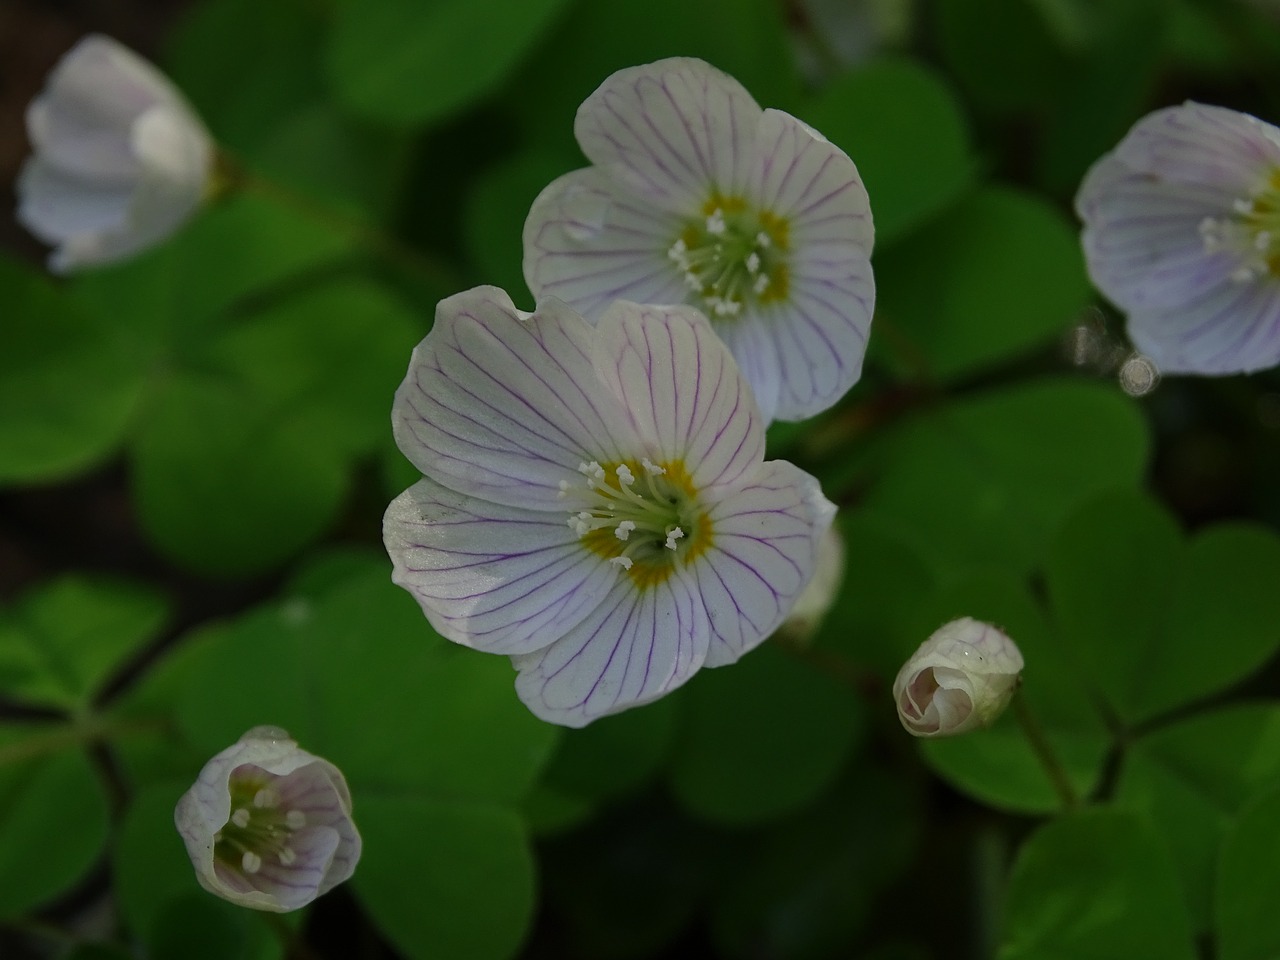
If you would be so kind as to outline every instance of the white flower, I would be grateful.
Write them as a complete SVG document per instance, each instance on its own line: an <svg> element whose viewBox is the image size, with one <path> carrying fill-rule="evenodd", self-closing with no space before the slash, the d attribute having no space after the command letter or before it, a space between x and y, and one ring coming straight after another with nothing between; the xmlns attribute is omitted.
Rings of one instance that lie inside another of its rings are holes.
<svg viewBox="0 0 1280 960"><path fill-rule="evenodd" d="M1128 314L1128 331L1136 347L1163 373L1231 374L1280 364L1280 129L1251 116L1228 109L1190 102L1155 112L1139 121L1113 151L1099 160L1087 174L1075 202L1084 224L1083 243L1091 278L1103 293Z"/></svg>
<svg viewBox="0 0 1280 960"><path fill-rule="evenodd" d="M27 129L34 151L17 180L18 218L38 239L57 247L49 259L50 270L61 272L125 259L166 239L190 217L204 198L212 173L214 149L206 129L171 82L146 61L108 37L93 34L81 40L55 67L43 92L27 110Z"/></svg>
<svg viewBox="0 0 1280 960"><path fill-rule="evenodd" d="M251 729L236 743L209 760L191 789L179 800L174 820L194 865L199 883L207 890L241 906L281 913L298 909L351 876L361 853L361 839L351 818L351 798L344 777L334 765L299 748L282 729L264 726Z"/></svg>
<svg viewBox="0 0 1280 960"><path fill-rule="evenodd" d="M659 697L687 681L700 667L729 664L762 641L783 620L813 572L817 546L834 513L814 479L785 461L763 462L764 427L746 382L703 316L689 307L645 307L619 301L593 326L556 299L545 300L534 315L517 311L503 290L485 286L441 301L433 329L416 350L392 411L397 443L425 477L390 504L383 524L396 582L411 591L441 635L465 646L513 657L518 695L542 719L572 727Z"/></svg>
<svg viewBox="0 0 1280 960"><path fill-rule="evenodd" d="M615 72L579 107L575 137L594 166L559 177L535 199L524 229L524 273L534 296L555 295L594 323L615 300L698 306L728 345L754 391L765 419L801 420L833 405L859 377L875 300L871 266L873 227L865 188L851 159L803 122L779 110L762 110L738 82L700 60L677 58Z"/></svg>
<svg viewBox="0 0 1280 960"><path fill-rule="evenodd" d="M900 720L907 732L920 737L949 736L988 726L1002 713L1014 694L1024 663L1020 652L1010 638L993 626L966 617L948 623L931 635L903 666L894 682L893 692Z"/></svg>

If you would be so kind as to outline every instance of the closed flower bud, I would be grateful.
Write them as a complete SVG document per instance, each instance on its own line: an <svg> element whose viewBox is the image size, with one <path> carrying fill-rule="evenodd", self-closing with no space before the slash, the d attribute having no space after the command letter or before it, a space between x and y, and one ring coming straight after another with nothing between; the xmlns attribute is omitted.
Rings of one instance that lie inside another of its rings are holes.
<svg viewBox="0 0 1280 960"><path fill-rule="evenodd" d="M805 644L820 627L835 599L842 584L845 566L845 547L837 528L833 525L828 529L819 542L813 575L780 628L784 638L799 644Z"/></svg>
<svg viewBox="0 0 1280 960"><path fill-rule="evenodd" d="M894 683L893 692L900 720L910 734L921 737L950 736L990 725L1008 705L1017 686L1024 661L1016 645L1002 632L993 626L965 617L946 624L925 641L900 670Z"/></svg>
<svg viewBox="0 0 1280 960"><path fill-rule="evenodd" d="M271 912L286 912L300 908L350 877L361 854L361 839L352 820L350 794L342 773L332 764L301 749L282 729L263 726L248 731L238 742L215 756L202 770L196 783L178 802L174 821L185 843L201 887L238 905Z"/></svg>
<svg viewBox="0 0 1280 960"><path fill-rule="evenodd" d="M107 36L91 35L80 41L54 68L42 93L29 105L26 120L34 152L17 179L18 220L38 238L56 247L48 264L57 273L128 258L168 238L192 215L206 195L213 170L214 149L208 132L174 85L153 66Z"/></svg>

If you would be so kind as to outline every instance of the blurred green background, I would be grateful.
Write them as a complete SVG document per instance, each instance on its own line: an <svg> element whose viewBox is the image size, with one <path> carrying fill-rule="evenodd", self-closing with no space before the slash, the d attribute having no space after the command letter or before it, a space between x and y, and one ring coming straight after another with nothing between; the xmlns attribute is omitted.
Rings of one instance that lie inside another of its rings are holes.
<svg viewBox="0 0 1280 960"><path fill-rule="evenodd" d="M1280 377L1168 378L1140 397L1122 390L1123 319L1090 291L1070 204L1081 175L1146 111L1192 97L1280 120L1280 13L1272 3L1220 0L197 0L185 3L0 0L0 180L11 184L26 150L20 115L56 59L84 32L107 32L161 64L240 163L277 185L219 201L167 245L129 263L54 283L41 271L41 249L7 220L0 229L0 957L152 960L724 957L728 960L1110 960L1273 960L1280 952L1271 903L1280 884L1280 720L1275 653L1280 644ZM791 111L848 151L865 177L876 222L877 312L865 379L830 413L770 431L770 451L814 472L840 508L848 565L837 601L817 636L774 642L660 702L570 733L536 722L515 699L509 664L445 644L390 579L378 527L386 502L416 478L390 439L389 401L440 297L482 282L501 285L526 309L519 234L531 199L553 177L584 164L571 134L576 107L612 70L672 55L701 56L740 79L761 104ZM354 880L280 926L200 892L172 824L172 805L210 756L259 723L276 723L347 772L366 849ZM1064 808L1011 716L985 734L918 747L898 727L888 689L902 659L941 622L965 614L1003 625L1027 658L1025 693L1081 804Z"/></svg>

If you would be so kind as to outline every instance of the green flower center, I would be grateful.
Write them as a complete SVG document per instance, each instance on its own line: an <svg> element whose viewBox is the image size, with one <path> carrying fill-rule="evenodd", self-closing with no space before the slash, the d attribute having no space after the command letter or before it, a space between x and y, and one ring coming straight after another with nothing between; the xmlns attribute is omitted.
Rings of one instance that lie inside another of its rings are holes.
<svg viewBox="0 0 1280 960"><path fill-rule="evenodd" d="M1251 196L1234 200L1233 215L1222 218L1206 218L1198 225L1206 252L1232 251L1241 257L1241 263L1231 275L1236 282L1245 282L1264 276L1280 277L1280 169L1275 169Z"/></svg>
<svg viewBox="0 0 1280 960"><path fill-rule="evenodd" d="M281 810L279 794L274 784L279 778L250 765L236 769L230 777L231 815L215 836L214 858L245 874L257 874L266 858L274 859L285 866L293 865L298 854L287 844L293 833L306 825L306 815L302 810Z"/></svg>
<svg viewBox="0 0 1280 960"><path fill-rule="evenodd" d="M561 497L577 501L567 523L588 549L623 568L635 585L644 588L666 581L678 563L688 563L711 546L711 525L681 460L658 465L644 458L634 461L601 464L595 461L581 463L578 469L584 478L584 485L561 482Z"/></svg>
<svg viewBox="0 0 1280 960"><path fill-rule="evenodd" d="M746 304L782 301L788 296L789 274L786 259L789 237L789 223L771 212L751 209L743 199L715 194L702 206L702 216L688 220L668 251L668 257L683 276L686 284L709 316L720 319L737 317Z"/></svg>

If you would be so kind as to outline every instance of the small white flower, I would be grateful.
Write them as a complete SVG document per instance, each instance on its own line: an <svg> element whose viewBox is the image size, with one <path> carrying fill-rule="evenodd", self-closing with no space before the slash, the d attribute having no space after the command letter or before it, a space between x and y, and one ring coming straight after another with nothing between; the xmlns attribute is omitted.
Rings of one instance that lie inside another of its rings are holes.
<svg viewBox="0 0 1280 960"><path fill-rule="evenodd" d="M946 624L929 637L903 666L894 682L893 693L901 723L908 732L919 737L949 736L988 726L1002 713L1015 692L1024 663L1020 652L1010 638L993 626L965 617Z"/></svg>
<svg viewBox="0 0 1280 960"><path fill-rule="evenodd" d="M873 225L866 192L852 159L814 130L785 112L761 109L737 81L699 59L674 58L613 73L578 109L575 136L593 166L559 177L536 198L524 227L524 272L534 297L556 296L594 323L615 300L696 306L710 318L751 385L766 421L804 419L834 404L859 379L874 303L872 269Z"/></svg>
<svg viewBox="0 0 1280 960"><path fill-rule="evenodd" d="M193 214L205 196L212 174L214 149L208 133L188 103L166 77L134 53L108 37L93 34L81 40L54 68L42 93L29 105L26 120L34 152L17 179L18 220L38 238L57 247L48 260L55 273L125 259L168 238Z"/></svg>
<svg viewBox="0 0 1280 960"><path fill-rule="evenodd" d="M547 299L533 315L517 311L504 292L489 286L441 301L434 326L414 354L392 410L396 442L425 477L389 505L383 535L394 566L394 580L415 596L432 625L450 641L513 658L518 695L539 718L572 727L656 699L686 682L698 669L733 663L781 624L812 574L819 542L835 511L813 478L785 461L764 461L764 426L747 384L704 316L688 306L646 307L619 301L593 326L562 303Z"/></svg>
<svg viewBox="0 0 1280 960"><path fill-rule="evenodd" d="M1140 352L1162 373L1228 374L1251 371L1280 364L1280 129L1249 115L1224 108L1190 102L1158 111L1140 120L1116 148L1093 165L1076 196L1076 208L1085 225L1083 243L1091 278L1104 294L1127 313L1129 335Z"/></svg>
<svg viewBox="0 0 1280 960"><path fill-rule="evenodd" d="M193 787L181 798L175 810L175 822L187 848L201 886L213 894L243 906L273 912L295 911L350 877L361 854L361 838L351 818L351 797L343 775L334 765L303 750L281 729L265 726L252 728L237 742L206 763Z"/></svg>

